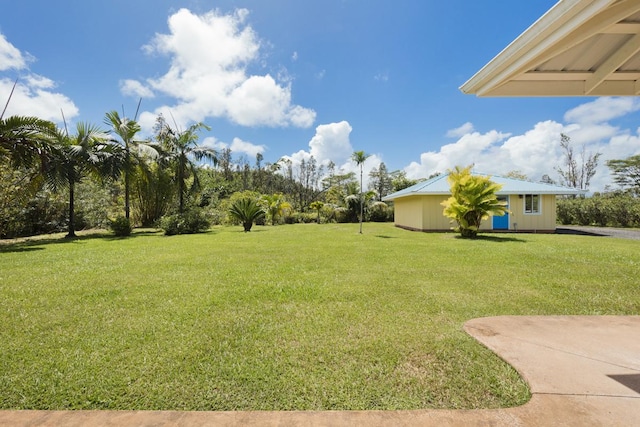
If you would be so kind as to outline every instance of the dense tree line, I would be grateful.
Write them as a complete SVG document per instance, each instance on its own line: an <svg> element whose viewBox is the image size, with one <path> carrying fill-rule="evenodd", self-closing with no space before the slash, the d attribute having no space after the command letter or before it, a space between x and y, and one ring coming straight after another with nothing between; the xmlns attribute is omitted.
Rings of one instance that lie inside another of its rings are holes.
<svg viewBox="0 0 640 427"><path fill-rule="evenodd" d="M125 225L148 227L166 226L177 232L206 228L210 224L238 223L238 217L230 214L233 202L241 198L253 198L264 213L264 222L271 224L302 222L355 222L359 220L388 221L393 219L393 209L380 200L387 194L413 184L402 172L389 173L383 162L370 173L370 190L359 188L362 180L353 173L340 170L332 163L323 166L312 156L295 165L288 157L267 164L259 153L251 164L246 156L237 156L228 148L218 151L198 144L199 132L208 127L199 122L184 130L173 127L160 115L157 119L152 138L139 138L141 129L136 121L112 111L105 115L104 128L81 122L73 132L58 128L52 123L29 117L11 117L0 120L0 237L4 238L64 231L72 238L79 229Z"/></svg>
<svg viewBox="0 0 640 427"><path fill-rule="evenodd" d="M246 224L246 220L237 208L244 206L247 214L255 209L253 222L272 225L301 222L332 222L387 221L393 220L393 207L381 201L386 195L416 184L401 171L389 172L383 162L370 169L368 190L364 188L363 166L369 157L362 151L353 152L352 161L361 174L339 170L333 162L321 165L312 155L297 164L285 157L274 163L265 162L261 153L250 161L245 155L237 155L228 148L218 151L198 144L199 133L208 127L201 122L184 129L173 128L161 115L157 119L151 138L139 138L141 129L137 122L112 111L105 115L104 128L81 122L71 131L57 128L53 123L32 117L16 117L0 118L0 237L4 238L64 231L72 238L77 229L115 227L124 232L133 226L163 227L168 234L203 231L213 224ZM640 190L640 156L636 156L607 162L620 189L591 197L561 199L558 203L558 220L564 224L640 226L639 200ZM568 137L561 135L561 146L565 152L565 165L557 168L563 185L586 189L595 172L600 155L581 152L576 156ZM554 182L545 175L544 182Z"/></svg>
<svg viewBox="0 0 640 427"><path fill-rule="evenodd" d="M609 189L603 193L596 193L590 197L567 197L559 199L557 205L557 214L558 222L564 225L604 226L625 227L640 227L640 171L640 155L635 155L624 159L613 159L606 162L614 178L614 183L618 185L619 189L613 191ZM568 136L561 134L561 146L565 152L565 168L556 168L560 174L562 183L568 186L586 190L595 173L600 153L586 153L583 147L579 157L575 155Z"/></svg>
<svg viewBox="0 0 640 427"><path fill-rule="evenodd" d="M628 227L640 227L640 199L628 193L618 191L601 194L596 194L592 197L564 198L558 200L557 207L557 216L559 224L568 225Z"/></svg>

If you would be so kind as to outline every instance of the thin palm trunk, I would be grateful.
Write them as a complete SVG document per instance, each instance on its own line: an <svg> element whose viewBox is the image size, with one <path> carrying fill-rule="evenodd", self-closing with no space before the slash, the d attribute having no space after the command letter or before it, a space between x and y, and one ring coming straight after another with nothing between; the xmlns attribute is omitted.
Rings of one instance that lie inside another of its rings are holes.
<svg viewBox="0 0 640 427"><path fill-rule="evenodd" d="M75 212L74 208L75 198L75 184L73 179L69 179L69 206L68 229L68 233L65 237L70 238L76 237L75 230Z"/></svg>
<svg viewBox="0 0 640 427"><path fill-rule="evenodd" d="M363 183L363 167L364 163L369 156L363 151L357 151L352 154L351 160L355 162L360 168L360 195L359 199L360 205L360 216L359 220L360 224L360 234L362 234L362 227L364 211Z"/></svg>
<svg viewBox="0 0 640 427"><path fill-rule="evenodd" d="M362 234L363 214L364 203L363 196L363 168L361 163L360 168L361 175L360 178L360 224L359 233Z"/></svg>
<svg viewBox="0 0 640 427"><path fill-rule="evenodd" d="M130 218L130 200L129 202L130 197L129 172L125 171L124 175L125 191L125 218L128 219Z"/></svg>
<svg viewBox="0 0 640 427"><path fill-rule="evenodd" d="M185 177L183 157L182 155L179 159L178 174L178 181L179 203L179 211L181 214L184 213L184 195Z"/></svg>

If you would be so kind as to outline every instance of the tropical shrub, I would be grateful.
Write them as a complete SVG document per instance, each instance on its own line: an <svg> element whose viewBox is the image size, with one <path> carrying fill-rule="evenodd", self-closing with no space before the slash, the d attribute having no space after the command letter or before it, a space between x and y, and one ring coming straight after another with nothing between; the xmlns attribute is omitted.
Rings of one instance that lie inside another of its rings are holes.
<svg viewBox="0 0 640 427"><path fill-rule="evenodd" d="M41 190L32 199L31 198L20 212L14 223L14 227L15 236L29 236L59 232L64 231L67 225L67 218L68 206L64 199L47 190Z"/></svg>
<svg viewBox="0 0 640 427"><path fill-rule="evenodd" d="M393 209L388 206L385 202L378 201L372 204L369 209L369 220L375 222L385 222L393 220Z"/></svg>
<svg viewBox="0 0 640 427"><path fill-rule="evenodd" d="M276 225L279 219L284 215L285 215L292 210L291 204L286 201L282 193L278 193L271 195L263 195L260 199L260 203L271 220L271 225Z"/></svg>
<svg viewBox="0 0 640 427"><path fill-rule="evenodd" d="M206 231L210 228L211 224L204 212L200 209L193 208L183 213L179 213L172 215L164 216L160 221L160 228L163 229L165 235L192 234L201 233Z"/></svg>
<svg viewBox="0 0 640 427"><path fill-rule="evenodd" d="M317 214L309 212L294 212L284 217L285 224L308 223L317 223Z"/></svg>
<svg viewBox="0 0 640 427"><path fill-rule="evenodd" d="M318 225L321 221L321 212L323 209L325 205L325 203L321 201L315 201L311 203L309 207L317 211L317 221Z"/></svg>
<svg viewBox="0 0 640 427"><path fill-rule="evenodd" d="M176 194L176 190L171 173L168 169L161 168L158 163L148 161L144 168L140 167L132 171L131 176L131 203L135 220L144 227L150 227L156 225L161 218L170 212L171 206Z"/></svg>
<svg viewBox="0 0 640 427"><path fill-rule="evenodd" d="M110 226L109 224L111 230L116 236L121 237L125 237L130 235L132 231L132 226L129 219L123 216L118 216L118 217L110 221Z"/></svg>
<svg viewBox="0 0 640 427"><path fill-rule="evenodd" d="M573 199L558 199L556 207L556 219L558 223L564 225L568 225L575 224L576 219L574 202L573 204L572 201Z"/></svg>
<svg viewBox="0 0 640 427"><path fill-rule="evenodd" d="M491 181L487 176L471 175L471 166L464 168L457 167L449 171L448 182L450 183L452 196L441 203L445 207L444 215L456 221L457 225L455 231L460 232L463 238L476 238L482 220L494 215L501 216L507 212L506 203L498 200L496 194L502 186Z"/></svg>

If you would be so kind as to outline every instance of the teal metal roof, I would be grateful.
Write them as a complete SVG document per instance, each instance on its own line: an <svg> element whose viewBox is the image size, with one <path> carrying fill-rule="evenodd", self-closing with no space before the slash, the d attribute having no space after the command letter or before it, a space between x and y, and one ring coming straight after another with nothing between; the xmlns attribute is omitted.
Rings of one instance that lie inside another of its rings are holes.
<svg viewBox="0 0 640 427"><path fill-rule="evenodd" d="M585 194L586 191L573 188L537 182L528 181L494 175L489 175L474 173L472 175L489 176L492 181L503 186L497 193L499 195L542 194L563 195L576 195ZM443 174L428 180L420 182L412 186L384 197L382 201L390 201L404 197L423 195L450 195L450 185L447 180L448 174Z"/></svg>

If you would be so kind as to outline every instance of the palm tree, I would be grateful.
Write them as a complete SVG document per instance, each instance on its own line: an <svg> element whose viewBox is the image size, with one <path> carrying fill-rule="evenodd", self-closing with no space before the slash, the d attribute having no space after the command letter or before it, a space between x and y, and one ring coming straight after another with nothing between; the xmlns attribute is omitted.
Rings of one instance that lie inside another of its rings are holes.
<svg viewBox="0 0 640 427"><path fill-rule="evenodd" d="M264 195L260 198L265 207L266 211L271 219L272 225L276 225L276 223L279 217L285 214L286 211L292 208L291 204L286 201L282 193L278 193L271 195Z"/></svg>
<svg viewBox="0 0 640 427"><path fill-rule="evenodd" d="M69 196L68 238L75 237L75 185L81 181L87 173L91 173L100 178L109 177L115 178L119 175L123 160L120 147L109 142L109 135L94 125L83 123L78 123L75 135L70 136L65 132L58 131L56 141L57 154L54 160L49 165L46 172L47 183L55 190L63 185L68 186Z"/></svg>
<svg viewBox="0 0 640 427"><path fill-rule="evenodd" d="M261 206L258 203L256 199L248 197L243 197L233 202L229 209L229 214L234 218L238 220L243 224L244 232L249 232L251 229L254 222L265 217L265 213Z"/></svg>
<svg viewBox="0 0 640 427"><path fill-rule="evenodd" d="M218 161L217 153L213 148L205 147L201 147L197 145L198 137L198 133L201 129L210 130L208 126L203 123L197 123L192 125L184 131L180 132L171 128L161 117L158 121L159 125L157 136L163 151L163 160L168 162L173 165L175 176L174 178L178 186L179 206L179 213L184 213L184 198L187 190L192 191L199 187L199 181L197 171L197 164L190 159L192 158L197 162L204 160L211 161L215 166ZM187 179L193 177L193 182L190 188L187 189Z"/></svg>
<svg viewBox="0 0 640 427"><path fill-rule="evenodd" d="M471 166L464 168L457 167L449 172L448 180L451 186L451 197L443 202L444 210L444 215L456 221L458 226L455 230L460 232L462 237L471 238L476 238L482 220L494 215L501 216L507 212L506 203L498 200L496 194L502 186L493 182L488 177L471 175Z"/></svg>
<svg viewBox="0 0 640 427"><path fill-rule="evenodd" d="M360 168L360 197L362 200L363 192L363 166L366 160L370 156L363 151L356 151L351 155L351 160L357 164ZM360 229L359 231L362 235L362 229L364 204L361 200L361 206L359 222L360 222Z"/></svg>
<svg viewBox="0 0 640 427"><path fill-rule="evenodd" d="M124 163L123 167L125 194L125 218L130 219L130 181L136 165L141 163L141 159L138 154L142 151L148 151L152 149L152 145L144 143L135 139L137 133L141 130L140 126L135 120L131 120L125 117L121 117L116 110L106 113L104 123L110 127L112 132L119 138L119 142L122 146L124 150Z"/></svg>

